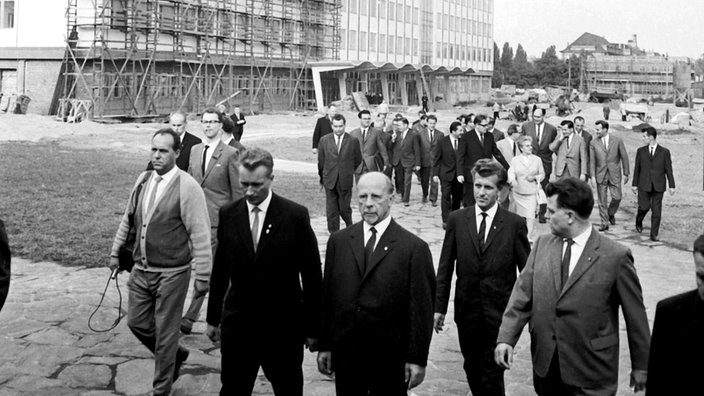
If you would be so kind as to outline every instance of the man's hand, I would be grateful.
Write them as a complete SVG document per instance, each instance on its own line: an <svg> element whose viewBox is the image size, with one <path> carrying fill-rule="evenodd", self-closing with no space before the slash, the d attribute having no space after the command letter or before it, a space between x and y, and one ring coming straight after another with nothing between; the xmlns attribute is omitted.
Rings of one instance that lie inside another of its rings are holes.
<svg viewBox="0 0 704 396"><path fill-rule="evenodd" d="M416 364L410 363L405 363L405 382L408 383L408 389L411 389L421 384L424 379L425 373L425 367L420 366Z"/></svg>
<svg viewBox="0 0 704 396"><path fill-rule="evenodd" d="M435 182L439 182L439 176L433 176L433 181Z"/></svg>
<svg viewBox="0 0 704 396"><path fill-rule="evenodd" d="M317 149L315 148L312 149L312 154L317 155Z"/></svg>
<svg viewBox="0 0 704 396"><path fill-rule="evenodd" d="M311 352L317 352L318 348L317 343L318 342L316 338L313 338L307 337L305 341L305 347Z"/></svg>
<svg viewBox="0 0 704 396"><path fill-rule="evenodd" d="M670 191L670 195L674 195L676 193L676 189L674 188L670 188L669 191Z"/></svg>
<svg viewBox="0 0 704 396"><path fill-rule="evenodd" d="M624 175L624 184L627 184L629 180L629 175Z"/></svg>
<svg viewBox="0 0 704 396"><path fill-rule="evenodd" d="M511 345L504 343L498 343L495 349L495 360L497 364L501 367L505 369L510 369L512 365L513 361L513 348Z"/></svg>
<svg viewBox="0 0 704 396"><path fill-rule="evenodd" d="M632 186L632 190L633 194L637 194L638 189L637 186Z"/></svg>
<svg viewBox="0 0 704 396"><path fill-rule="evenodd" d="M462 184L464 183L464 177L463 175L459 175L458 177L457 175L457 181Z"/></svg>
<svg viewBox="0 0 704 396"><path fill-rule="evenodd" d="M630 387L634 388L634 392L645 391L647 379L647 370L637 370L633 369L631 373L630 382Z"/></svg>
<svg viewBox="0 0 704 396"><path fill-rule="evenodd" d="M434 313L434 328L436 333L438 333L442 331L444 326L445 314L438 313Z"/></svg>
<svg viewBox="0 0 704 396"><path fill-rule="evenodd" d="M119 261L118 257L112 257L112 255L109 259L109 264L108 266L111 271L114 271L119 269Z"/></svg>
<svg viewBox="0 0 704 396"><path fill-rule="evenodd" d="M206 329L205 334L213 343L219 342L221 337L220 330L220 328L208 324Z"/></svg>
<svg viewBox="0 0 704 396"><path fill-rule="evenodd" d="M332 357L330 351L319 351L317 358L317 363L319 372L325 375L329 376L333 374Z"/></svg>
<svg viewBox="0 0 704 396"><path fill-rule="evenodd" d="M208 281L200 280L196 279L194 283L194 288L196 292L200 295L203 295L209 291L209 283Z"/></svg>

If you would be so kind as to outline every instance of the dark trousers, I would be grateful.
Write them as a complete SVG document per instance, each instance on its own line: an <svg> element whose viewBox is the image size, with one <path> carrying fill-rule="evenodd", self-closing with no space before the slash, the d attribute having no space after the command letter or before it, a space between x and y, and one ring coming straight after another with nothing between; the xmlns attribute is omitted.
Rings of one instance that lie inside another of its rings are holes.
<svg viewBox="0 0 704 396"><path fill-rule="evenodd" d="M155 366L153 383L154 393L167 395L171 392L176 357L179 346L179 326L190 279L190 269L179 272L148 272L135 268L131 271L129 280L127 284L129 292L127 322L129 328L142 344L154 354Z"/></svg>
<svg viewBox="0 0 704 396"><path fill-rule="evenodd" d="M473 180L470 171L466 171L464 174L463 192L463 196L462 200L464 207L468 207L475 204L475 201L473 193Z"/></svg>
<svg viewBox="0 0 704 396"><path fill-rule="evenodd" d="M231 322L224 312L221 336L221 347L222 361L221 378L222 386L220 396L251 396L259 368L262 368L267 379L271 384L276 396L301 396L303 392L303 375L302 371L303 351L303 344L301 340L294 337L272 337L266 340L255 340L262 337L253 336L250 331L241 331ZM239 326L249 326L249 324L239 324Z"/></svg>
<svg viewBox="0 0 704 396"><path fill-rule="evenodd" d="M422 190L423 198L428 198L432 202L436 202L438 194L438 183L433 180L431 176L432 167L421 167L420 172L420 178Z"/></svg>
<svg viewBox="0 0 704 396"><path fill-rule="evenodd" d="M638 192L638 209L636 219L636 225L642 227L643 220L647 213L652 209L651 220L651 231L650 233L651 237L657 237L659 233L659 229L661 220L662 203L664 192L658 192L651 189L651 191L647 191L639 189Z"/></svg>
<svg viewBox="0 0 704 396"><path fill-rule="evenodd" d="M557 348L552 359L548 373L546 377L540 377L534 373L533 375L534 389L539 396L612 396L616 394L617 388L617 384L608 384L598 388L584 388L566 384L562 381L559 363Z"/></svg>
<svg viewBox="0 0 704 396"><path fill-rule="evenodd" d="M483 324L467 327L458 325L458 334L461 351L465 360L464 364L464 368L471 391L473 396L505 396L504 375L504 369L497 365L494 359L494 351L496 344L496 338L498 334L498 328L494 329L487 329Z"/></svg>
<svg viewBox="0 0 704 396"><path fill-rule="evenodd" d="M355 348L351 346L332 350L332 362L335 373L336 396L407 396L407 385L405 381L405 360L403 354L391 353L379 345L379 350L375 351L364 348Z"/></svg>
<svg viewBox="0 0 704 396"><path fill-rule="evenodd" d="M404 167L400 163L395 166L395 184L397 193L401 195L403 203L408 203L410 200L411 187L412 183L413 170L413 166L408 167Z"/></svg>
<svg viewBox="0 0 704 396"><path fill-rule="evenodd" d="M451 181L441 180L441 189L442 193L441 204L441 212L442 222L446 223L450 212L459 209L461 205L463 194L463 185L456 180L454 177Z"/></svg>
<svg viewBox="0 0 704 396"><path fill-rule="evenodd" d="M328 231L332 233L340 230L340 216L342 218L348 228L352 223L351 196L351 189L341 189L338 181L332 189L326 188L326 210Z"/></svg>

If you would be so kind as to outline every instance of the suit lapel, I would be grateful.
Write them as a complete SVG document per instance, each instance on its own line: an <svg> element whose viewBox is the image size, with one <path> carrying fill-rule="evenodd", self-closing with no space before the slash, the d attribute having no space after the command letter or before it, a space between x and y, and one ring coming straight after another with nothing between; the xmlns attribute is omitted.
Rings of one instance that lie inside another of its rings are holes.
<svg viewBox="0 0 704 396"><path fill-rule="evenodd" d="M470 237L474 244L476 252L481 252L480 247L477 228L475 206L471 206L466 212L467 225L468 225Z"/></svg>
<svg viewBox="0 0 704 396"><path fill-rule="evenodd" d="M398 227L393 219L392 219L386 230L377 243L373 253L371 262L366 267L366 271L363 276L363 281L370 272L371 272L389 252L393 250L396 240L395 240L397 232L396 228ZM363 245L362 250L363 252Z"/></svg>
<svg viewBox="0 0 704 396"><path fill-rule="evenodd" d="M194 159L194 161L191 166L189 166L190 170L193 176L198 182L202 184L203 179L202 168L202 151L204 148L204 146L199 144L192 147L190 157Z"/></svg>
<svg viewBox="0 0 704 396"><path fill-rule="evenodd" d="M485 242L483 251L486 251L489 246L493 241L496 236L501 233L504 225L503 222L504 218L503 209L499 208L498 207L495 217L492 222L491 228L488 230L488 234Z"/></svg>
<svg viewBox="0 0 704 396"><path fill-rule="evenodd" d="M203 180L205 180L211 171L215 166L217 162L217 161L222 154L222 145L223 145L222 141L219 141L219 142L214 149L212 155L205 173L203 176Z"/></svg>
<svg viewBox="0 0 704 396"><path fill-rule="evenodd" d="M598 251L600 244L600 236L596 230L592 229L592 232L574 269L570 275L567 282L560 295L561 296L565 294L584 274L597 260L599 256Z"/></svg>
<svg viewBox="0 0 704 396"><path fill-rule="evenodd" d="M239 203L240 207L239 206L235 212L235 223L237 226L238 233L240 234L240 239L243 241L245 249L252 259L254 256L254 250L251 230L250 226L249 219L248 207L246 203L246 200L242 199Z"/></svg>
<svg viewBox="0 0 704 396"><path fill-rule="evenodd" d="M363 230L364 230L362 223L360 221L359 225L359 229L354 231L350 233L350 239L351 249L353 253L359 272L362 277L364 276L364 234Z"/></svg>
<svg viewBox="0 0 704 396"><path fill-rule="evenodd" d="M282 219L278 196L272 193L272 198L266 213L260 236L256 253L255 260L258 258L261 252L266 250L267 244L269 243L281 224Z"/></svg>

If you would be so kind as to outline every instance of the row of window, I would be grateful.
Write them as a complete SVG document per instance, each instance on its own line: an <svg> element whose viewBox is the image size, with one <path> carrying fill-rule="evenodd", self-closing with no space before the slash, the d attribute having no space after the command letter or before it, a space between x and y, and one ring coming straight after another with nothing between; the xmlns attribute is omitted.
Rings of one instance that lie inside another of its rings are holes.
<svg viewBox="0 0 704 396"><path fill-rule="evenodd" d="M15 0L0 0L0 29L6 29L13 28L15 23Z"/></svg>
<svg viewBox="0 0 704 396"><path fill-rule="evenodd" d="M485 37L491 37L491 24L466 18L450 15L438 13L435 27L444 31L452 31L460 33L468 33L474 35Z"/></svg>
<svg viewBox="0 0 704 396"><path fill-rule="evenodd" d="M397 0L395 4L393 0L388 0L388 5L386 0L342 0L342 7L343 11L347 10L351 13L360 15L376 17L377 15L384 19L388 10L389 19L394 20L394 11L399 18L399 20L404 12L404 0ZM444 0L450 4L454 4L482 11L491 11L492 4L492 0ZM409 15L409 10L418 0L405 0L406 15ZM406 17L406 21L410 21L410 17ZM434 1L432 0L419 0L421 1ZM417 23L417 19L414 21Z"/></svg>
<svg viewBox="0 0 704 396"><path fill-rule="evenodd" d="M489 62L492 56L490 48L482 48L470 47L458 44L452 44L436 42L436 57L438 58L462 61L468 61Z"/></svg>

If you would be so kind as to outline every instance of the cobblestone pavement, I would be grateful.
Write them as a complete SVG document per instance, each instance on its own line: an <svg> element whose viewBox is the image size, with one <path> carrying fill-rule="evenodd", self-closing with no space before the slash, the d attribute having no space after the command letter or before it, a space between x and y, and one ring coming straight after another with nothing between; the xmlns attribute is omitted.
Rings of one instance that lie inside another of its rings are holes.
<svg viewBox="0 0 704 396"><path fill-rule="evenodd" d="M69 268L46 262L35 263L17 258L13 264L13 278L8 300L0 316L0 395L130 395L147 394L151 386L153 363L150 353L132 335L123 320L115 330L107 333L94 333L87 328L88 316L97 304L110 272L106 269ZM652 324L656 302L662 298L691 289L695 286L691 253L669 247L661 243L651 243L641 234L633 234L632 215L620 212L617 216L618 224L608 235L629 246L633 251L643 288L649 318ZM434 395L467 395L469 391L463 369L451 307L446 332L433 336L425 383L413 391L419 396ZM174 386L173 395L216 395L219 389L219 349L204 336L205 322L196 322L193 335L183 336L181 342L193 351L182 369L182 375ZM397 202L392 209L393 216L400 224L427 240L437 263L443 237L439 208L420 204L420 187L414 181L412 205L406 209ZM512 396L533 395L529 343L525 334L517 346L514 368L506 373L507 393ZM317 372L314 354L306 352L304 361L305 395L334 395L334 382ZM619 395L633 394L628 385L630 366L624 324L621 320L621 360ZM111 285L104 307L95 317L95 326L108 327L116 317L118 298L115 287ZM324 218L312 219L323 255L327 236ZM261 371L254 390L256 395L273 395L270 387ZM126 307L126 274L119 277L123 296L122 307ZM548 232L546 225L540 225L536 233Z"/></svg>

